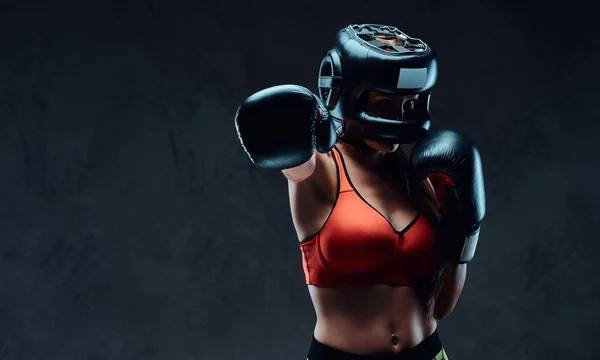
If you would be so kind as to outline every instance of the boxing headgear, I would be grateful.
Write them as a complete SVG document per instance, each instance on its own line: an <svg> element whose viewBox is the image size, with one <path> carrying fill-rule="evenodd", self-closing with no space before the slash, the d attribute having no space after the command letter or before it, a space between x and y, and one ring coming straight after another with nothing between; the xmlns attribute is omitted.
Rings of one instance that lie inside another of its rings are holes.
<svg viewBox="0 0 600 360"><path fill-rule="evenodd" d="M331 49L321 62L319 77L319 95L331 111L332 116L335 121L339 136L346 141L361 143L363 139L399 144L412 143L427 134L430 126L429 103L432 88L437 80L437 60L435 52L423 41L408 36L395 27L375 24L351 25L338 32ZM371 90L383 93L402 95L420 94L410 109L405 109L403 118L399 120L382 118L366 112L366 93ZM376 38L395 39L400 40L401 46L389 46Z"/></svg>

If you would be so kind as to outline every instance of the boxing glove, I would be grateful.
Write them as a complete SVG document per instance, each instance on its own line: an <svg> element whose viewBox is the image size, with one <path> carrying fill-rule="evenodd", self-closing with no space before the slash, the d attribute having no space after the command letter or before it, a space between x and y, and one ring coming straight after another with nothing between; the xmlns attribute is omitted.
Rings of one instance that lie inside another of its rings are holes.
<svg viewBox="0 0 600 360"><path fill-rule="evenodd" d="M433 186L438 201L441 206L442 218L442 242L443 252L446 261L460 264L470 262L474 256L478 241L481 223L485 215L485 197L484 182L480 154L471 140L465 136L456 132L448 130L439 130L431 133L426 137L418 141L411 152L410 163L412 173L419 179L423 180L429 178Z"/></svg>
<svg viewBox="0 0 600 360"><path fill-rule="evenodd" d="M239 107L235 116L235 127L242 146L253 163L262 168L284 170L303 164L311 158L315 150L325 153L331 150L337 139L334 125L329 112L324 103L307 88L295 85L279 85L262 90L248 97Z"/></svg>

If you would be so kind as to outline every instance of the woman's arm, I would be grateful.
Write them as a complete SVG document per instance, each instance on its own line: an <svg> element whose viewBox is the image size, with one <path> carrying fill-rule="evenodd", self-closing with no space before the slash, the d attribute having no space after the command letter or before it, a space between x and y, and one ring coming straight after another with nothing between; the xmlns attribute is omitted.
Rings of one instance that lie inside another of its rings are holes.
<svg viewBox="0 0 600 360"><path fill-rule="evenodd" d="M310 159L304 163L295 167L281 170L286 178L290 181L294 183L299 183L310 177L314 173L316 166L316 156L317 152L314 152Z"/></svg>
<svg viewBox="0 0 600 360"><path fill-rule="evenodd" d="M434 312L436 319L441 320L446 317L452 312L458 301L463 289L465 283L467 268L467 264L462 264L446 263L444 266L444 279L442 287L436 301Z"/></svg>
<svg viewBox="0 0 600 360"><path fill-rule="evenodd" d="M448 262L444 264L444 278L442 287L437 297L434 312L436 319L440 320L448 316L452 312L455 307L462 292L466 280L467 264L462 264L448 263ZM431 181L428 177L426 180L426 187L431 196L435 197L434 187Z"/></svg>

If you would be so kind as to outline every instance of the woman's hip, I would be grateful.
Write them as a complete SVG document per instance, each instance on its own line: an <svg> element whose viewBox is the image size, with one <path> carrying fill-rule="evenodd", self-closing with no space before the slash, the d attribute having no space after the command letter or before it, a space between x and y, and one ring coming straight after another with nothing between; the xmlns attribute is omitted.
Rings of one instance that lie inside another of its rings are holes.
<svg viewBox="0 0 600 360"><path fill-rule="evenodd" d="M324 344L320 342L313 336L307 357L307 360L448 360L447 356L437 330L435 330L431 335L415 346L396 353L391 352L386 354L356 354L344 351Z"/></svg>

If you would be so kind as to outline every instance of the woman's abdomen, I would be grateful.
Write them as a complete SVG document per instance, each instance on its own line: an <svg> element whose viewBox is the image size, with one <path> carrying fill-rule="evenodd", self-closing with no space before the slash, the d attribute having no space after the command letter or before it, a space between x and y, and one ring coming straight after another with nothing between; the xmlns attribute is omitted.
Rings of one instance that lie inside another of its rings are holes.
<svg viewBox="0 0 600 360"><path fill-rule="evenodd" d="M416 345L436 330L436 321L428 317L426 310L413 289L405 286L376 285L369 287L358 287L338 289L309 286L309 291L316 311L317 321L314 334L316 339L323 344L351 353L364 354L383 352L398 352ZM396 335L398 340L397 344L392 343L392 334Z"/></svg>

